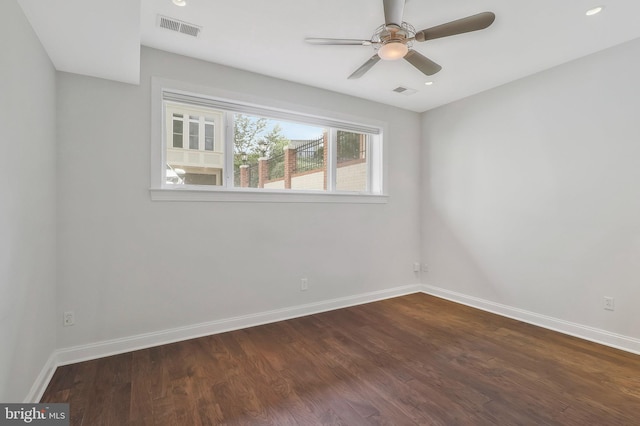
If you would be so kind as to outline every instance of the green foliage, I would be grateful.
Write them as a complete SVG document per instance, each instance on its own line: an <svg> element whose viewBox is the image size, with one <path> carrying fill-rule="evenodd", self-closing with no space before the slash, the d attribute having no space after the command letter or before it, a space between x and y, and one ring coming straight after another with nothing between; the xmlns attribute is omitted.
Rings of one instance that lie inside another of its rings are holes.
<svg viewBox="0 0 640 426"><path fill-rule="evenodd" d="M339 162L343 161L347 161L352 159L356 159L360 158L360 134L343 131L338 131L337 156Z"/></svg>
<svg viewBox="0 0 640 426"><path fill-rule="evenodd" d="M266 150L265 155L270 158L280 155L284 153L284 148L291 142L282 133L281 125L277 124L265 134L268 123L268 119L242 115L244 114L236 114L234 121L234 169L237 170L239 166L243 164L242 157L242 153L247 153L247 165L255 164L262 155L259 144L262 141L266 142Z"/></svg>
<svg viewBox="0 0 640 426"><path fill-rule="evenodd" d="M272 161L269 162L269 178L272 179L276 179L284 177L284 159L276 163L272 163L274 162Z"/></svg>
<svg viewBox="0 0 640 426"><path fill-rule="evenodd" d="M236 114L234 121L234 147L236 153L259 153L258 148L259 135L264 131L267 125L267 119L247 116L242 114Z"/></svg>
<svg viewBox="0 0 640 426"><path fill-rule="evenodd" d="M271 158L277 156L284 154L284 148L290 144L290 140L282 135L282 129L280 125L276 124L269 133L265 135L263 139L267 144L267 156Z"/></svg>

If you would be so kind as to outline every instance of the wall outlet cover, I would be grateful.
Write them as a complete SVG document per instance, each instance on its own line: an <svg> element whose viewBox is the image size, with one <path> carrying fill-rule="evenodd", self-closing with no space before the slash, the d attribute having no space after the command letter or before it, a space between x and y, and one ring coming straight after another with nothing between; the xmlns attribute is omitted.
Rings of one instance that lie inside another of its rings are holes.
<svg viewBox="0 0 640 426"><path fill-rule="evenodd" d="M612 297L604 297L604 309L607 310L613 311L614 309L614 298Z"/></svg>

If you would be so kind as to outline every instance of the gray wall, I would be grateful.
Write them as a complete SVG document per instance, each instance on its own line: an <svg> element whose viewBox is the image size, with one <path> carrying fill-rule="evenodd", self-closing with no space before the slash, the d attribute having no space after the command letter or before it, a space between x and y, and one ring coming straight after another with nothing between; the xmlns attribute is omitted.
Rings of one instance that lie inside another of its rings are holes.
<svg viewBox="0 0 640 426"><path fill-rule="evenodd" d="M58 83L59 166L58 170L59 230L58 313L75 310L77 326L58 329L58 347L62 348L331 299L418 283L411 264L419 259L419 169L420 115L384 105L146 48L142 50L142 84L134 86L60 72ZM389 204L334 204L201 202L154 202L150 201L151 76L156 76L285 102L388 122ZM299 292L301 277L309 277L309 292Z"/></svg>
<svg viewBox="0 0 640 426"><path fill-rule="evenodd" d="M55 72L45 52L15 0L0 2L0 13L3 22L0 26L0 125L2 132L0 143L0 402L22 402L54 349L56 336L54 322L58 318L55 314L55 239L56 233L55 188Z"/></svg>
<svg viewBox="0 0 640 426"><path fill-rule="evenodd" d="M422 198L422 256L431 268L425 283L452 291L548 316L636 338L640 338L640 316L637 311L640 298L640 127L638 120L640 108L640 39L619 46L428 112L423 115L424 163ZM603 310L603 296L615 296L615 312Z"/></svg>

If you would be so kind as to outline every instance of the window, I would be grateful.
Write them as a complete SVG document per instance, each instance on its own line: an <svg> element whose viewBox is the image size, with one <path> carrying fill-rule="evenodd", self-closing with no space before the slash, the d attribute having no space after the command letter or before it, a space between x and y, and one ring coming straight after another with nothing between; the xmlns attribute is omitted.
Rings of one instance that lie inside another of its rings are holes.
<svg viewBox="0 0 640 426"><path fill-rule="evenodd" d="M183 115L175 113L173 115L173 148L183 148Z"/></svg>
<svg viewBox="0 0 640 426"><path fill-rule="evenodd" d="M208 108L174 102L166 102L164 106L167 126L165 130L167 136L171 135L171 143L167 144L165 153L166 163L164 183L169 187L177 185L202 185L221 186L224 167L224 143L215 144L216 139L222 140L223 136L222 131L223 127L224 113ZM218 136L215 129L219 129Z"/></svg>
<svg viewBox="0 0 640 426"><path fill-rule="evenodd" d="M161 151L154 158L152 166L152 195L157 195L154 199L170 199L169 195L159 195L158 190L198 191L234 193L295 194L340 194L358 196L382 195L382 126L341 121L323 117L240 103L218 98L164 89L159 89L163 125L160 140L154 138L153 152Z"/></svg>

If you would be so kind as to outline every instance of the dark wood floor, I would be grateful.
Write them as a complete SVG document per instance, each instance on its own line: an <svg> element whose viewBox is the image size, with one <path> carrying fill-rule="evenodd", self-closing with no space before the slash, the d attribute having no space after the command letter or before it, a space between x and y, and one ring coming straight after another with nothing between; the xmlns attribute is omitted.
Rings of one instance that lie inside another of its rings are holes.
<svg viewBox="0 0 640 426"><path fill-rule="evenodd" d="M640 357L422 294L413 295L138 351L58 368L41 401L70 403L71 425L243 425L378 425L640 425Z"/></svg>

